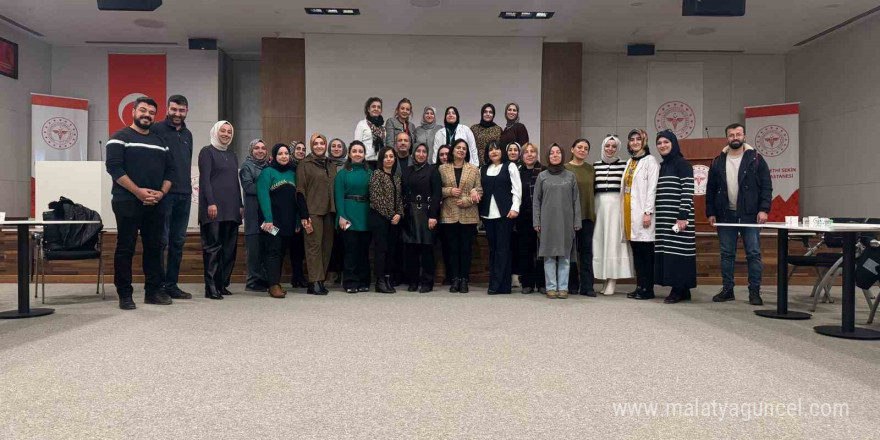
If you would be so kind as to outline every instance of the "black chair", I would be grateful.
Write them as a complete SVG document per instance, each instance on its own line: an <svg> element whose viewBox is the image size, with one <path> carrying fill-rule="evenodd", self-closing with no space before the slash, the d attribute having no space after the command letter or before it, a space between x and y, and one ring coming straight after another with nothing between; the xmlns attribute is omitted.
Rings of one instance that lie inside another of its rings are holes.
<svg viewBox="0 0 880 440"><path fill-rule="evenodd" d="M42 286L42 303L45 304L45 278L46 268L50 261L69 261L98 259L96 290L96 294L102 294L102 300L106 298L104 286L104 271L102 253L102 247L104 231L103 230L98 233L95 249L77 250L51 250L46 247L45 234L40 232L35 233L35 251L34 255L35 265L34 287L36 299L38 295L37 284L39 281Z"/></svg>

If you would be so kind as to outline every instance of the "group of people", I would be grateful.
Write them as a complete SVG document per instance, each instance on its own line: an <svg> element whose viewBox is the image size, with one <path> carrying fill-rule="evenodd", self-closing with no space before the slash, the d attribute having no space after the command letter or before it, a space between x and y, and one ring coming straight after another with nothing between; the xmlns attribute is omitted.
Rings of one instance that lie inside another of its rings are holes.
<svg viewBox="0 0 880 440"><path fill-rule="evenodd" d="M425 107L418 127L411 123L412 103L406 97L398 102L393 119L383 120L382 100L372 96L364 105L365 120L358 122L351 143L315 132L307 142L275 143L271 148L261 139L252 140L242 167L230 147L235 132L230 121L218 121L210 131L210 144L199 151L199 214L206 298L221 299L228 291L235 262L239 228L243 221L248 269L246 288L283 299L287 292L281 281L283 259L288 254L293 274L290 285L316 295L327 295L327 275L336 273L344 291L393 293L405 282L409 291L431 292L435 284L434 246L440 247L450 292L468 292L473 242L481 223L489 241L489 294L507 294L520 286L523 293L540 292L550 298L567 298L570 292L595 297L594 279L602 280L602 294L614 295L617 280L636 277L636 289L626 296L642 300L654 298L654 284L672 287L666 303L688 300L696 283L693 168L682 155L675 133L662 130L654 140L663 163L650 154L648 134L636 128L626 136L627 159L620 158L623 142L616 134L603 138L599 162L586 162L592 144L586 139L576 139L568 149L555 143L545 148L543 159L519 118L519 106L513 102L505 107L506 127L496 125L494 105L483 105L480 122L470 127L460 124L458 109L448 106L439 125L434 107ZM185 96L170 96L166 120L153 124L157 106L151 98L138 98L132 111L134 123L111 136L107 144L107 169L113 179L113 207L119 230L115 259L115 282L122 309L132 309L131 262L138 230L144 243L145 303L170 305L173 299L192 298L176 285L189 211L192 136L184 124L188 106ZM709 222L764 222L769 211L769 168L745 141L742 125L733 123L727 130L729 143L710 171L707 198ZM733 262L738 232L742 234L748 255L750 303L760 303L760 254L756 237L743 228L720 231L724 287L714 301L733 300Z"/></svg>

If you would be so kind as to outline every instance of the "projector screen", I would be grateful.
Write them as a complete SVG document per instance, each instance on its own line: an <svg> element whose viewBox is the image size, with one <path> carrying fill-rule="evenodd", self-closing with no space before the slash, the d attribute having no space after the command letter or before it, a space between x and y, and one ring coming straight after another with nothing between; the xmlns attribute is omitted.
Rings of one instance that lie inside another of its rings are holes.
<svg viewBox="0 0 880 440"><path fill-rule="evenodd" d="M505 127L504 107L509 101L520 104L520 120L528 128L530 140L536 143L540 142L540 117L542 42L541 38L405 36L371 35L305 34L306 96L306 125L307 137L316 132L324 133L328 138L339 137L347 143L351 141L357 122L364 119L363 107L368 97L377 96L383 100L383 116L387 119L394 117L394 110L400 98L407 97L413 102L413 126L420 124L424 106L437 107L438 123L442 123L442 112L449 106L456 106L460 113L461 123L470 126L479 122L481 108L486 102L496 106L495 123Z"/></svg>

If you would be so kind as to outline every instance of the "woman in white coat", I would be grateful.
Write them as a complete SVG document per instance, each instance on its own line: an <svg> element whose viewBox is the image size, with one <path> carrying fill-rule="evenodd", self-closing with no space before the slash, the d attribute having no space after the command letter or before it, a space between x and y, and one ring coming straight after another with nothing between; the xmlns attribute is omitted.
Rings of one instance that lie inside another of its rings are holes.
<svg viewBox="0 0 880 440"><path fill-rule="evenodd" d="M454 145L456 140L461 139L465 140L469 147L469 163L479 169L479 157L474 136L472 131L468 126L460 124L460 117L457 108L451 106L446 109L444 116L444 125L435 133L434 146L449 145ZM437 150L435 150L430 162L433 164L437 162Z"/></svg>
<svg viewBox="0 0 880 440"><path fill-rule="evenodd" d="M641 300L654 298L653 286L654 282L655 199L660 166L656 159L651 155L647 145L647 135L643 130L635 129L628 134L627 148L631 156L626 165L621 188L622 222L621 229L624 241L628 241L631 245L637 280L637 286L635 291L628 293L627 297Z"/></svg>

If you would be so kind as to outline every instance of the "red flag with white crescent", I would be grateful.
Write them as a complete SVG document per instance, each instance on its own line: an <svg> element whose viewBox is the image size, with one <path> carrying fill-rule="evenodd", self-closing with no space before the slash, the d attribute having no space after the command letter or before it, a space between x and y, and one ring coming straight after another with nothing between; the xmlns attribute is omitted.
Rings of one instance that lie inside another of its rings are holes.
<svg viewBox="0 0 880 440"><path fill-rule="evenodd" d="M143 96L151 97L157 102L158 106L155 122L163 120L165 116L166 78L166 54L108 54L108 129L110 135L123 128L132 124L132 107L135 100Z"/></svg>

